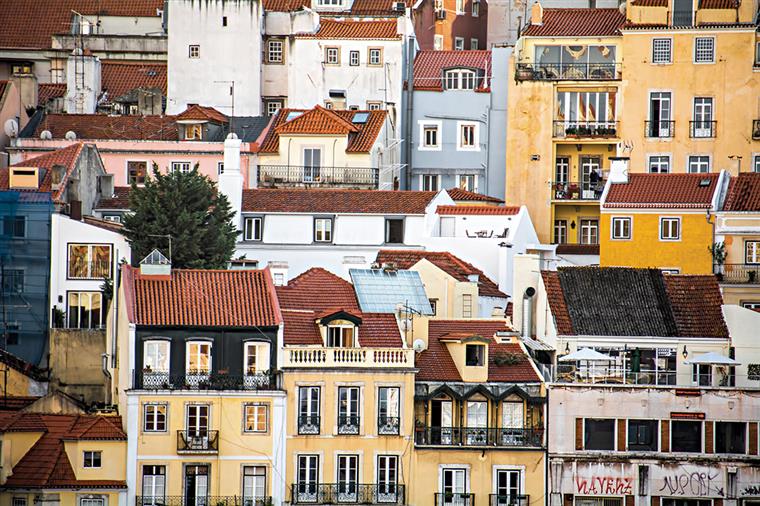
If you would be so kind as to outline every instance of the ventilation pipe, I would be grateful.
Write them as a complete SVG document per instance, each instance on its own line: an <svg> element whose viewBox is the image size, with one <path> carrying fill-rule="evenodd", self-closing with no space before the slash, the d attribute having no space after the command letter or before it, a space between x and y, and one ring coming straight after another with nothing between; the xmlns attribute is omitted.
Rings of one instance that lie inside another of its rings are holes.
<svg viewBox="0 0 760 506"><path fill-rule="evenodd" d="M529 286L525 291L523 296L522 313L522 336L525 338L532 338L533 308L533 298L536 292L535 288Z"/></svg>

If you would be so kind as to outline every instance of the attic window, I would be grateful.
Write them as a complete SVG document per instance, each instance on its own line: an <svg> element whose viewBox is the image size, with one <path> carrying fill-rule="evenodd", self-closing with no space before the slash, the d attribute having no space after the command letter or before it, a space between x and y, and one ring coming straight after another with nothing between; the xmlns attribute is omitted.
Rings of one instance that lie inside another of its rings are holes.
<svg viewBox="0 0 760 506"><path fill-rule="evenodd" d="M342 348L351 348L356 347L356 338L357 334L355 325L347 320L335 320L327 326L327 347Z"/></svg>
<svg viewBox="0 0 760 506"><path fill-rule="evenodd" d="M356 124L363 124L367 122L369 115L369 113L365 112L358 112L353 115L352 122Z"/></svg>
<svg viewBox="0 0 760 506"><path fill-rule="evenodd" d="M287 114L285 122L286 121L290 121L302 115L303 113L300 111L292 111Z"/></svg>
<svg viewBox="0 0 760 506"><path fill-rule="evenodd" d="M699 185L701 187L706 187L710 186L711 182L711 180L707 178L700 180Z"/></svg>
<svg viewBox="0 0 760 506"><path fill-rule="evenodd" d="M446 70L444 75L445 79L445 89L450 90L472 90L475 88L476 78L476 74L473 70L463 69Z"/></svg>
<svg viewBox="0 0 760 506"><path fill-rule="evenodd" d="M478 344L466 344L466 366L485 366L485 346Z"/></svg>

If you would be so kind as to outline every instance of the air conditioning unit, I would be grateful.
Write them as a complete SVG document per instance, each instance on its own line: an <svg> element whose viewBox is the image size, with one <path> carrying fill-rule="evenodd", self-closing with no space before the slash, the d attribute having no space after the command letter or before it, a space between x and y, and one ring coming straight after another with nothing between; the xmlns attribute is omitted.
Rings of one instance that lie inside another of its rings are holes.
<svg viewBox="0 0 760 506"><path fill-rule="evenodd" d="M396 12L405 12L406 8L406 6L405 2L393 2L392 7L393 11Z"/></svg>
<svg viewBox="0 0 760 506"><path fill-rule="evenodd" d="M435 16L437 20L445 20L446 18L446 11L442 9L440 10L436 10L435 12Z"/></svg>

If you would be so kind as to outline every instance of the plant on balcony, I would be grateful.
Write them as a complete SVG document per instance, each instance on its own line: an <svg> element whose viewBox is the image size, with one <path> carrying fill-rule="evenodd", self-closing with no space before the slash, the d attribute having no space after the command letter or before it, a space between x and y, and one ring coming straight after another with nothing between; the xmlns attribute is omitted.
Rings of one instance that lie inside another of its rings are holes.
<svg viewBox="0 0 760 506"><path fill-rule="evenodd" d="M715 274L721 282L723 278L723 266L726 259L726 255L725 246L724 242L716 242L708 248L711 253L713 259L713 263L715 267Z"/></svg>
<svg viewBox="0 0 760 506"><path fill-rule="evenodd" d="M494 362L497 366L510 365L515 365L519 363L521 359L521 355L516 353L508 352L499 352L494 355Z"/></svg>
<svg viewBox="0 0 760 506"><path fill-rule="evenodd" d="M579 126L578 129L578 135L583 136L587 136L591 135L592 131L591 127L585 126Z"/></svg>
<svg viewBox="0 0 760 506"><path fill-rule="evenodd" d="M574 126L570 127L567 127L565 131L566 135L576 135L577 133L577 128Z"/></svg>
<svg viewBox="0 0 760 506"><path fill-rule="evenodd" d="M751 270L749 271L748 272L748 282L751 283L755 283L757 276L757 271Z"/></svg>

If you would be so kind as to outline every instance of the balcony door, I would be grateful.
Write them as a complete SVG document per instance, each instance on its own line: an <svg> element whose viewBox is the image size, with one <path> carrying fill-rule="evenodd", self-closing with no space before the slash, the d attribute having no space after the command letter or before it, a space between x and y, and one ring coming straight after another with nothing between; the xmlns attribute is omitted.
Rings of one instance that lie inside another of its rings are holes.
<svg viewBox="0 0 760 506"><path fill-rule="evenodd" d="M207 506L208 500L208 481L209 467L206 465L187 465L185 468L185 506Z"/></svg>
<svg viewBox="0 0 760 506"><path fill-rule="evenodd" d="M494 506L513 506L518 504L517 498L520 494L520 470L497 470L496 477L496 500L491 504Z"/></svg>
<svg viewBox="0 0 760 506"><path fill-rule="evenodd" d="M486 401L467 401L467 414L466 443L469 445L482 445L487 444L488 440L487 427L488 423L488 406Z"/></svg>
<svg viewBox="0 0 760 506"><path fill-rule="evenodd" d="M466 491L466 469L451 468L442 470L442 476L441 491L443 495L441 503L444 506L468 506L468 502L465 495Z"/></svg>
<svg viewBox="0 0 760 506"><path fill-rule="evenodd" d="M191 448L202 450L207 448L208 442L209 410L209 405L188 405L186 411L186 438L188 446Z"/></svg>
<svg viewBox="0 0 760 506"><path fill-rule="evenodd" d="M601 158L597 156L580 156L581 183L583 194L583 199L594 199L597 186L601 180Z"/></svg>
<svg viewBox="0 0 760 506"><path fill-rule="evenodd" d="M304 148L303 153L303 171L304 169L303 178L304 182L316 182L320 180L321 157L321 148Z"/></svg>
<svg viewBox="0 0 760 506"><path fill-rule="evenodd" d="M318 487L319 459L318 455L298 455L298 466L296 490L298 502L317 502L318 496Z"/></svg>
<svg viewBox="0 0 760 506"><path fill-rule="evenodd" d="M650 95L650 132L648 132L650 137L669 137L672 135L671 130L671 92L652 92Z"/></svg>
<svg viewBox="0 0 760 506"><path fill-rule="evenodd" d="M212 343L207 341L196 341L186 343L186 381L189 386L197 386L209 380L211 369L211 357Z"/></svg>
<svg viewBox="0 0 760 506"><path fill-rule="evenodd" d="M394 455L381 455L377 457L378 461L377 466L377 503L383 503L387 502L392 503L398 503L397 496L398 464L398 457Z"/></svg>
<svg viewBox="0 0 760 506"><path fill-rule="evenodd" d="M502 404L502 418L501 443L505 445L519 445L524 444L524 406L522 402L512 402L504 401Z"/></svg>
<svg viewBox="0 0 760 506"><path fill-rule="evenodd" d="M338 455L338 474L337 478L338 496L338 502L356 502L358 498L358 455Z"/></svg>
<svg viewBox="0 0 760 506"><path fill-rule="evenodd" d="M452 401L448 400L438 400L431 400L431 433L430 435L432 444L452 444L452 432L453 410Z"/></svg>
<svg viewBox="0 0 760 506"><path fill-rule="evenodd" d="M712 137L713 100L711 97L696 97L694 100L694 112L693 133L693 137L699 138L708 137Z"/></svg>

